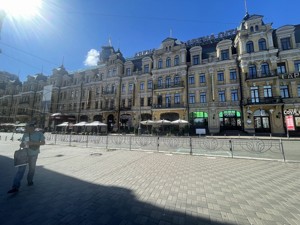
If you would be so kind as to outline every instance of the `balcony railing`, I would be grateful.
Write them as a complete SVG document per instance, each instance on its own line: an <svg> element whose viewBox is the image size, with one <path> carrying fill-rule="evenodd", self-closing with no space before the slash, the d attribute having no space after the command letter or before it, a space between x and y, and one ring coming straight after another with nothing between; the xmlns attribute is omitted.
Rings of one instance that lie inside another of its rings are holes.
<svg viewBox="0 0 300 225"><path fill-rule="evenodd" d="M116 91L112 90L113 91L103 91L102 94L105 95L112 95L116 94Z"/></svg>
<svg viewBox="0 0 300 225"><path fill-rule="evenodd" d="M120 109L122 111L126 111L131 110L132 107L130 106L124 107L126 106L121 106Z"/></svg>
<svg viewBox="0 0 300 225"><path fill-rule="evenodd" d="M156 89L160 89L175 88L184 87L184 83L185 82L181 81L177 83L172 82L168 83L154 84L154 90Z"/></svg>
<svg viewBox="0 0 300 225"><path fill-rule="evenodd" d="M273 71L271 71L267 73L263 73L259 72L255 74L253 74L245 73L246 77L246 80L259 79L263 78L274 77L278 76L277 71L275 70Z"/></svg>
<svg viewBox="0 0 300 225"><path fill-rule="evenodd" d="M186 108L186 105L184 104L176 104L167 103L163 104L153 104L152 107L153 109L157 109L170 108Z"/></svg>
<svg viewBox="0 0 300 225"><path fill-rule="evenodd" d="M275 97L271 97L257 98L249 98L245 100L245 105L251 105L268 104L272 104L283 103L283 101L281 97L279 96Z"/></svg>
<svg viewBox="0 0 300 225"><path fill-rule="evenodd" d="M108 107L102 107L102 110L107 111L116 110L116 107L114 106L110 106Z"/></svg>

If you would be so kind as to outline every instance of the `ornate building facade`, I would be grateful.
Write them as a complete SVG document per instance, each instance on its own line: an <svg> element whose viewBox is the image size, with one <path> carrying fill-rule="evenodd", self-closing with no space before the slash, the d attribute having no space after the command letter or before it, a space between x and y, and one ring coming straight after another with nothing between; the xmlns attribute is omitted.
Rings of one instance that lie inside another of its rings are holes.
<svg viewBox="0 0 300 225"><path fill-rule="evenodd" d="M300 116L299 112L300 100L300 25L289 25L274 29L271 24L264 24L262 15L247 15L243 19L239 27L232 30L183 42L175 38L169 37L162 41L159 48L137 53L134 57L125 59L120 51L115 49L111 46L102 46L98 66L73 72L69 72L62 66L54 70L50 76L39 74L35 76L29 76L23 84L10 82L9 85L3 86L0 95L0 104L1 122L25 122L29 120L36 120L43 127L53 128L61 122L100 121L108 124L108 131L129 131L133 129L141 128L140 121L150 119L155 120L164 119L171 120L182 119L190 121L190 133L194 134L198 128L210 133L236 132L281 134L286 134L285 115L292 115L295 125L295 134L300 130ZM51 99L48 106L44 104L45 86L51 87Z"/></svg>

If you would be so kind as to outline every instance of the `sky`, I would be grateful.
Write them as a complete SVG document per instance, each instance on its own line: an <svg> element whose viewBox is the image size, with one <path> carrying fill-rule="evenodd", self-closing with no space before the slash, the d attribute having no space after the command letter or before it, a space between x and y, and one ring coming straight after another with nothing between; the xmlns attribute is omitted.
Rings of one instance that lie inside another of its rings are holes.
<svg viewBox="0 0 300 225"><path fill-rule="evenodd" d="M171 36L185 42L192 39L217 33L237 28L245 15L247 9L250 15L255 14L264 16L264 23L272 23L275 29L285 25L293 25L300 24L300 0L247 0L245 8L245 0L213 0L207 1L197 0L78 0L42 0L38 11L34 17L13 17L7 14L3 21L2 28L0 32L0 71L4 71L18 75L21 81L25 81L28 75L34 75L40 73L50 76L53 69L63 64L67 71L71 72L84 69L94 65L102 46L112 45L117 51L118 47L125 58L133 57L135 53L159 47L164 39ZM23 1L34 1L32 0L18 0Z"/></svg>

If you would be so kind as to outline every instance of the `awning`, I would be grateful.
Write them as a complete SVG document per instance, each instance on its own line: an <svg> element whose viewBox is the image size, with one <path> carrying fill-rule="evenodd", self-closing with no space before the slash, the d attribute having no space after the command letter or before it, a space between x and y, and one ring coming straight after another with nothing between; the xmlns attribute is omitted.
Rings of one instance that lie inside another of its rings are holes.
<svg viewBox="0 0 300 225"><path fill-rule="evenodd" d="M106 126L108 125L99 121L94 121L85 125L88 126Z"/></svg>

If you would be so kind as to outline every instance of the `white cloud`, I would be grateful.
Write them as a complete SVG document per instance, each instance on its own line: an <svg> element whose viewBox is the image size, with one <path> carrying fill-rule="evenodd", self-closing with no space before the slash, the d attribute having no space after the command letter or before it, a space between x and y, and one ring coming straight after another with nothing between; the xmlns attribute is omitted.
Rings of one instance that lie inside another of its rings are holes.
<svg viewBox="0 0 300 225"><path fill-rule="evenodd" d="M96 49L91 49L87 54L84 63L85 66L96 66L99 59L99 53L100 55L99 51L95 50Z"/></svg>

